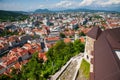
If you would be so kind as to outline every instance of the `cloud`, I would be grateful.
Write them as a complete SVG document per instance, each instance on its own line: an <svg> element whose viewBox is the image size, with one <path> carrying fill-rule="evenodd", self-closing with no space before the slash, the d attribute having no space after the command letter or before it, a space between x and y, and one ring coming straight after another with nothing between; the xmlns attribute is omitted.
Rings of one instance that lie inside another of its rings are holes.
<svg viewBox="0 0 120 80"><path fill-rule="evenodd" d="M119 5L120 4L120 0L109 0L105 2L101 1L96 4L98 4L104 7L106 6L115 5Z"/></svg>
<svg viewBox="0 0 120 80"><path fill-rule="evenodd" d="M54 9L52 10L56 9L55 10L59 9L63 10L61 9L67 9L82 8L97 9L105 9L107 6L107 9L112 7L115 8L113 7L118 7L120 4L120 0L41 0L39 3L39 0L32 0L30 1L34 1L29 3L31 4L27 5L26 6L26 2L30 0L21 0L20 3L18 0L18 2L15 0L0 0L0 9L3 10L33 10L41 8ZM22 7L21 5L22 3Z"/></svg>
<svg viewBox="0 0 120 80"><path fill-rule="evenodd" d="M64 1L60 1L60 2L55 4L55 7L64 8L69 8L75 6L75 2L74 1L66 0Z"/></svg>
<svg viewBox="0 0 120 80"><path fill-rule="evenodd" d="M94 4L92 3L96 0L84 0L78 4L80 5L78 6L88 6L92 4Z"/></svg>

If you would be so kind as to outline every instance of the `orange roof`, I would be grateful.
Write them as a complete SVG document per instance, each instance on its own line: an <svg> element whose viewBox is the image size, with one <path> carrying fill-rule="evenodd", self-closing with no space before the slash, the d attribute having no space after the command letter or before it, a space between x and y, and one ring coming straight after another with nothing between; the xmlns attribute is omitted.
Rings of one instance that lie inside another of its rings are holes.
<svg viewBox="0 0 120 80"><path fill-rule="evenodd" d="M45 39L49 41L59 40L61 38L57 37L49 37Z"/></svg>
<svg viewBox="0 0 120 80"><path fill-rule="evenodd" d="M120 25L117 24L110 24L111 27L116 27Z"/></svg>
<svg viewBox="0 0 120 80"><path fill-rule="evenodd" d="M19 39L18 38L18 37L14 35L12 37L11 35L8 39L8 41L12 41L11 42Z"/></svg>
<svg viewBox="0 0 120 80"><path fill-rule="evenodd" d="M46 54L44 53L39 53L38 56L39 58L44 60L45 62L47 59Z"/></svg>
<svg viewBox="0 0 120 80"><path fill-rule="evenodd" d="M83 44L85 41L84 37L80 37L80 40Z"/></svg>
<svg viewBox="0 0 120 80"><path fill-rule="evenodd" d="M48 43L46 44L48 48L51 48L52 46L53 45Z"/></svg>
<svg viewBox="0 0 120 80"><path fill-rule="evenodd" d="M90 29L91 31L91 28L85 28L81 31L84 32L86 34Z"/></svg>
<svg viewBox="0 0 120 80"><path fill-rule="evenodd" d="M7 59L7 58L8 57L4 56L1 58L3 61Z"/></svg>
<svg viewBox="0 0 120 80"><path fill-rule="evenodd" d="M28 53L28 50L18 47L16 48L14 48L6 55L9 56L11 59L13 56L18 58L18 57Z"/></svg>
<svg viewBox="0 0 120 80"><path fill-rule="evenodd" d="M29 52L25 49L23 49L22 52L19 53L22 55L27 54Z"/></svg>
<svg viewBox="0 0 120 80"><path fill-rule="evenodd" d="M14 66L16 67L14 68L20 69L21 67L21 66L18 61Z"/></svg>
<svg viewBox="0 0 120 80"><path fill-rule="evenodd" d="M9 68L3 73L7 75L12 71L10 68Z"/></svg>
<svg viewBox="0 0 120 80"><path fill-rule="evenodd" d="M31 54L35 53L35 50L31 49L29 50L28 50Z"/></svg>
<svg viewBox="0 0 120 80"><path fill-rule="evenodd" d="M7 66L16 61L18 59L15 57L11 59L6 62L6 64Z"/></svg>
<svg viewBox="0 0 120 80"><path fill-rule="evenodd" d="M77 23L78 22L74 20L70 22L72 23L73 24Z"/></svg>
<svg viewBox="0 0 120 80"><path fill-rule="evenodd" d="M10 51L17 52L17 48L14 48Z"/></svg>
<svg viewBox="0 0 120 80"><path fill-rule="evenodd" d="M1 24L0 23L0 27L4 28L3 27L5 26Z"/></svg>
<svg viewBox="0 0 120 80"><path fill-rule="evenodd" d="M4 67L0 65L0 69L4 68Z"/></svg>
<svg viewBox="0 0 120 80"><path fill-rule="evenodd" d="M64 42L67 43L71 42L71 39L69 38L64 38Z"/></svg>
<svg viewBox="0 0 120 80"><path fill-rule="evenodd" d="M23 47L27 47L29 49L33 48L31 46L31 44L27 43L23 45L25 46Z"/></svg>
<svg viewBox="0 0 120 80"><path fill-rule="evenodd" d="M74 35L76 33L72 30L68 30L70 31L64 31L64 34L67 36Z"/></svg>
<svg viewBox="0 0 120 80"><path fill-rule="evenodd" d="M4 48L4 45L2 44L0 44L0 49Z"/></svg>

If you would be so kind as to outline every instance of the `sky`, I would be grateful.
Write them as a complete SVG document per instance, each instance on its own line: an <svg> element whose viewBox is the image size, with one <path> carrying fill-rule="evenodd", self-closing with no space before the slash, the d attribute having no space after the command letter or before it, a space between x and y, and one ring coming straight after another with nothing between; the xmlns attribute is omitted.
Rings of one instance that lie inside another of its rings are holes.
<svg viewBox="0 0 120 80"><path fill-rule="evenodd" d="M32 11L38 9L43 9L58 10L68 9L83 8L91 9L100 10L120 10L120 0L0 0L0 10L4 10L17 11Z"/></svg>

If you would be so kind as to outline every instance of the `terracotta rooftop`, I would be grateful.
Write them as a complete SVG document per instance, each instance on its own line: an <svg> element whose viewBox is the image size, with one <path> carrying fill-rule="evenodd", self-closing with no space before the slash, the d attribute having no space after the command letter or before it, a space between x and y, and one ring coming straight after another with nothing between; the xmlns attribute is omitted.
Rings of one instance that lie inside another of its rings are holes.
<svg viewBox="0 0 120 80"><path fill-rule="evenodd" d="M64 42L67 43L71 42L71 39L69 38L64 38Z"/></svg>
<svg viewBox="0 0 120 80"><path fill-rule="evenodd" d="M4 68L4 67L0 65L0 70Z"/></svg>
<svg viewBox="0 0 120 80"><path fill-rule="evenodd" d="M47 58L45 53L39 53L38 56L39 58L45 60L43 61L47 61Z"/></svg>
<svg viewBox="0 0 120 80"><path fill-rule="evenodd" d="M61 39L58 37L49 37L45 39L48 41L55 41Z"/></svg>
<svg viewBox="0 0 120 80"><path fill-rule="evenodd" d="M30 43L26 43L26 45L25 43L23 47L27 48L28 50L32 48L31 44Z"/></svg>
<svg viewBox="0 0 120 80"><path fill-rule="evenodd" d="M21 64L18 62L13 66L17 69L20 69L21 68Z"/></svg>
<svg viewBox="0 0 120 80"><path fill-rule="evenodd" d="M80 40L83 44L85 41L84 37L80 37Z"/></svg>

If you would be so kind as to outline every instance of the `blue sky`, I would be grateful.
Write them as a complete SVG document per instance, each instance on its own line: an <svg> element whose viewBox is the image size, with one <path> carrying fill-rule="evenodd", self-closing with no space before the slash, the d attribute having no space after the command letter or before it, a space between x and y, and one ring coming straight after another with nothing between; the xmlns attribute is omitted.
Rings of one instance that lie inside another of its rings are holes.
<svg viewBox="0 0 120 80"><path fill-rule="evenodd" d="M105 10L109 9L107 10L114 9L112 10L117 9L119 9L120 11L119 7L120 9L120 0L0 0L0 10L5 10L20 11L29 11L37 9L46 9L44 8L56 10L61 9L66 9L81 8L96 9L107 9Z"/></svg>

